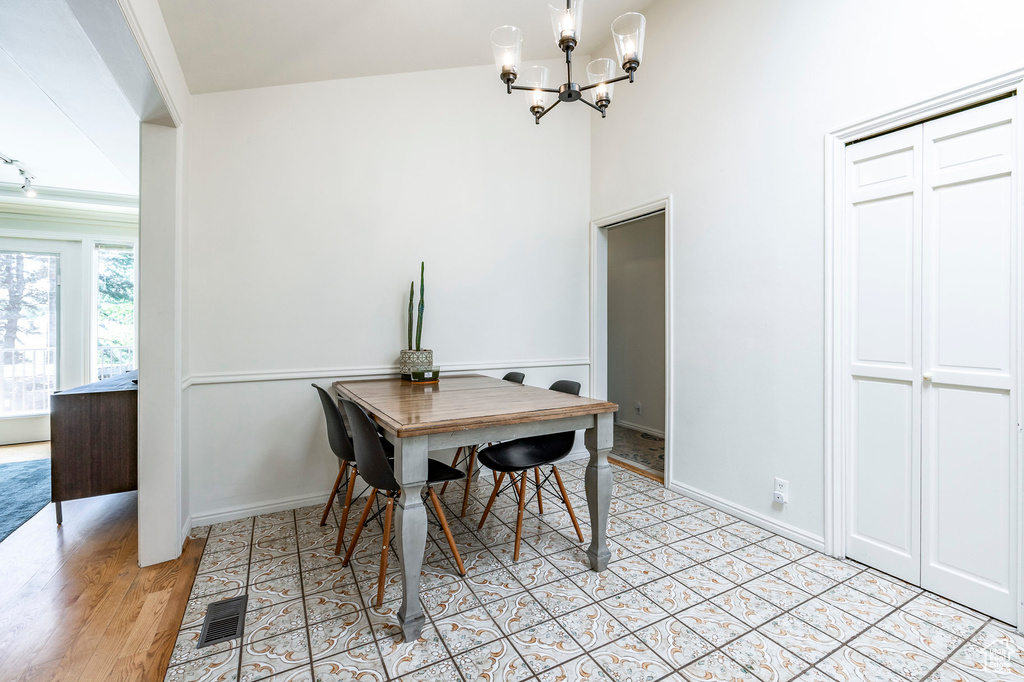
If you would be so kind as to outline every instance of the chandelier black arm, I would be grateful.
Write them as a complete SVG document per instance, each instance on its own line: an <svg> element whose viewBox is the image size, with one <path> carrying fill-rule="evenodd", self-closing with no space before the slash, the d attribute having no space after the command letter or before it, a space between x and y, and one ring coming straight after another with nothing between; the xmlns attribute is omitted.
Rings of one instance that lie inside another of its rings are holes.
<svg viewBox="0 0 1024 682"><path fill-rule="evenodd" d="M589 101L585 98L580 98L579 102L580 101L589 106L603 115L604 115L604 110Z"/></svg>
<svg viewBox="0 0 1024 682"><path fill-rule="evenodd" d="M546 88L541 88L525 86L514 86L514 85L510 87L512 90L531 91L537 91L558 94L560 90L556 89Z"/></svg>
<svg viewBox="0 0 1024 682"><path fill-rule="evenodd" d="M629 75L625 75L609 80L580 87L581 92L603 85L613 84L614 83L629 79Z"/></svg>
<svg viewBox="0 0 1024 682"><path fill-rule="evenodd" d="M544 116L559 104L562 100L555 100L555 102L535 117L537 122Z"/></svg>

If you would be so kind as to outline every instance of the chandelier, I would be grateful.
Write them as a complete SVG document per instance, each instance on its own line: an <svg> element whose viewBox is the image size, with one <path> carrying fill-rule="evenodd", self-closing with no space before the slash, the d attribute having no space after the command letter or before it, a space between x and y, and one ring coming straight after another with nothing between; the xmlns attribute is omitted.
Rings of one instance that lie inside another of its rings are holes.
<svg viewBox="0 0 1024 682"><path fill-rule="evenodd" d="M583 0L566 0L564 10L560 0L552 0L549 4L553 29L557 45L565 54L567 80L556 88L549 87L549 68L537 65L526 67L521 79L519 73L523 41L522 31L518 27L508 25L497 28L490 34L496 66L509 95L514 90L525 91L528 106L538 126L541 118L560 103L581 101L605 116L612 99L614 83L627 79L632 84L635 72L641 63L646 21L643 15L636 13L623 14L612 22L611 29L619 65L625 74L615 77L616 63L608 58L594 59L587 67L587 85L582 86L573 81L572 64L572 53L580 40ZM522 85L514 85L518 79ZM590 90L590 98L584 95ZM557 96L552 102L551 94Z"/></svg>

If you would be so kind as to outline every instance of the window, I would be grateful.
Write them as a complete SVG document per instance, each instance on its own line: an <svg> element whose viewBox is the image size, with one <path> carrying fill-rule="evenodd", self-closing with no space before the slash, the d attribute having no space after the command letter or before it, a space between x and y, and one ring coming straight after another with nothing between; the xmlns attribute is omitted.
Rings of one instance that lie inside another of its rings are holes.
<svg viewBox="0 0 1024 682"><path fill-rule="evenodd" d="M58 282L59 256L55 254L46 254L17 251L0 251L0 351L2 355L2 376L0 380L0 417L24 416L49 413L49 397L56 388L57 375L58 307Z"/></svg>
<svg viewBox="0 0 1024 682"><path fill-rule="evenodd" d="M95 379L102 380L135 369L135 255L133 246L124 245L96 244L95 251L96 292L96 313L95 322L96 346Z"/></svg>

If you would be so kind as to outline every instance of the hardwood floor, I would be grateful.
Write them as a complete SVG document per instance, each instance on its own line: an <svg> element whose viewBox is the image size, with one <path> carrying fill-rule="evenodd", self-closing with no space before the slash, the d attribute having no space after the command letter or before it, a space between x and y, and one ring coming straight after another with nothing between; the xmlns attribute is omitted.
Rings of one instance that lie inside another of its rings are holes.
<svg viewBox="0 0 1024 682"><path fill-rule="evenodd" d="M42 442L12 445L0 446L0 463L8 463L50 458L50 441L44 441Z"/></svg>
<svg viewBox="0 0 1024 682"><path fill-rule="evenodd" d="M137 561L137 492L64 502L64 526L57 528L52 503L0 544L0 680L60 680L88 682L100 680L162 680L206 541L189 540L180 559L141 569Z"/></svg>

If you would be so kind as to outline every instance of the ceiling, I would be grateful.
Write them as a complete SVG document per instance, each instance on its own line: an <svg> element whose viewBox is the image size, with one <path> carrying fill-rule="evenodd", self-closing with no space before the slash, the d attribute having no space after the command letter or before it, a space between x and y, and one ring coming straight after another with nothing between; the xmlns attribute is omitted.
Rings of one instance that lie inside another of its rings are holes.
<svg viewBox="0 0 1024 682"><path fill-rule="evenodd" d="M551 29L547 2L543 0L370 0L306 0L300 3L271 0L219 0L210 3L191 0L159 0L190 90L195 94L296 83L491 64L490 32L499 25L514 24L524 31L524 60L552 59L559 56ZM585 54L609 41L612 19L628 11L641 11L654 0L586 0L579 53Z"/></svg>
<svg viewBox="0 0 1024 682"><path fill-rule="evenodd" d="M114 75L67 0L35 0L30 3L0 3L0 92L4 93L0 113L0 153L20 161L35 177L36 187L136 196L138 192L139 134L139 113L127 99L122 83ZM16 167L0 163L0 183L22 183ZM89 7L109 9L109 0L90 0ZM123 24L123 17L118 13L115 18Z"/></svg>
<svg viewBox="0 0 1024 682"><path fill-rule="evenodd" d="M137 169L133 177L125 174L115 164L72 119L25 74L4 51L0 48L0 82L3 88L3 105L0 109L0 153L21 161L35 176L34 184L43 187L120 194L137 194ZM13 166L0 164L0 183L20 183L20 175ZM133 123L137 132L137 120Z"/></svg>

